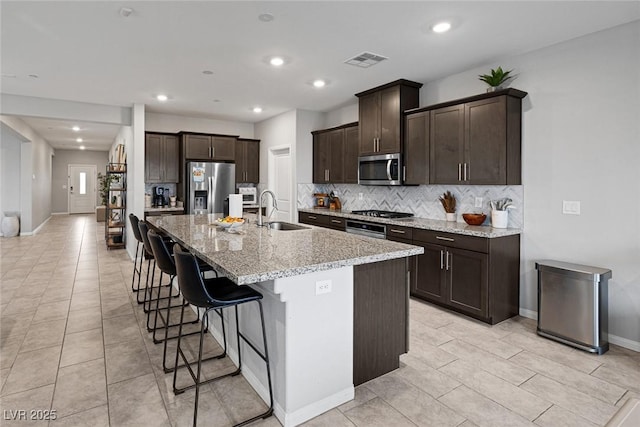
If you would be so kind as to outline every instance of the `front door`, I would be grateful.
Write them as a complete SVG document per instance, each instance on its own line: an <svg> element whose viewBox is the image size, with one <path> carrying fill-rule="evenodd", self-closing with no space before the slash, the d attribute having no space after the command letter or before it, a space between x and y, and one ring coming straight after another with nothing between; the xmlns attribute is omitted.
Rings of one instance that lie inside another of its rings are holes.
<svg viewBox="0 0 640 427"><path fill-rule="evenodd" d="M95 212L96 192L96 171L97 169L95 165L69 165L68 170L68 211L70 214L89 213Z"/></svg>

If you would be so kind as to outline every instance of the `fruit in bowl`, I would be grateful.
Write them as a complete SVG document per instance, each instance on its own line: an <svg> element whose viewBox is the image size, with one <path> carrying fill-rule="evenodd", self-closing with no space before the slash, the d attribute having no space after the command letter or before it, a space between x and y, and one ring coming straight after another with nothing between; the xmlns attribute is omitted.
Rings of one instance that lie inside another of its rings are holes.
<svg viewBox="0 0 640 427"><path fill-rule="evenodd" d="M486 214L467 213L463 213L462 216L465 222L469 225L480 225L484 222L486 218Z"/></svg>
<svg viewBox="0 0 640 427"><path fill-rule="evenodd" d="M224 228L235 228L240 226L245 223L244 218L227 216L228 217L217 219L216 224Z"/></svg>

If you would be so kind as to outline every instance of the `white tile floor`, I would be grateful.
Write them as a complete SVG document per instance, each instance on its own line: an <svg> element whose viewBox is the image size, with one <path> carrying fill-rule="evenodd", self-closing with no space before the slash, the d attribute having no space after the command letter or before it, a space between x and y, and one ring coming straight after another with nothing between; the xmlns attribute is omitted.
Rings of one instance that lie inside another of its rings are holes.
<svg viewBox="0 0 640 427"><path fill-rule="evenodd" d="M1 323L0 390L2 425L47 425L45 420L10 421L17 411L25 409L27 418L54 410L57 418L51 425L73 426L190 425L193 407L193 391L175 397L171 391L172 375L162 373L162 346L154 344L144 325L145 317L130 288L133 265L123 250L107 251L102 239L103 223L96 223L93 216L54 216L35 237L0 238L1 259L0 304ZM411 349L398 370L358 387L355 399L306 423L310 426L514 426L535 424L541 426L582 426L603 425L626 399L640 396L640 354L614 345L606 355L594 356L536 336L534 321L517 317L492 327L418 301L411 301ZM257 413L265 406L242 377L231 377L202 388L199 425L228 426L253 413ZM208 366L207 376L234 368L227 360ZM254 425L279 426L278 421L273 417ZM210 352L217 346L209 342Z"/></svg>

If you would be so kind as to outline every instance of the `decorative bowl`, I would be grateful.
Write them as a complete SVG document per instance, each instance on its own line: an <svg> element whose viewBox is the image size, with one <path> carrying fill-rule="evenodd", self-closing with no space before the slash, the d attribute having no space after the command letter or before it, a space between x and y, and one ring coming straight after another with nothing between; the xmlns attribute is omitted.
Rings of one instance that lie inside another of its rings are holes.
<svg viewBox="0 0 640 427"><path fill-rule="evenodd" d="M227 221L223 221L225 220L221 218L217 220L216 220L214 224L223 228L228 229L232 229L237 228L243 225L246 222L243 220Z"/></svg>
<svg viewBox="0 0 640 427"><path fill-rule="evenodd" d="M470 225L481 225L485 220L487 216L485 214L465 213L462 216L465 222Z"/></svg>

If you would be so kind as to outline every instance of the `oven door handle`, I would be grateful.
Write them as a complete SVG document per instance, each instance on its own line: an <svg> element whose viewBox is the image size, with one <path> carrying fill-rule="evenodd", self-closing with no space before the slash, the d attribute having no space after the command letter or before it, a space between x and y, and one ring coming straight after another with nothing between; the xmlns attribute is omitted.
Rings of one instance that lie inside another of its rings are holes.
<svg viewBox="0 0 640 427"><path fill-rule="evenodd" d="M387 162L387 169L386 167L387 177L390 182L392 180L391 173L392 159L389 159Z"/></svg>

